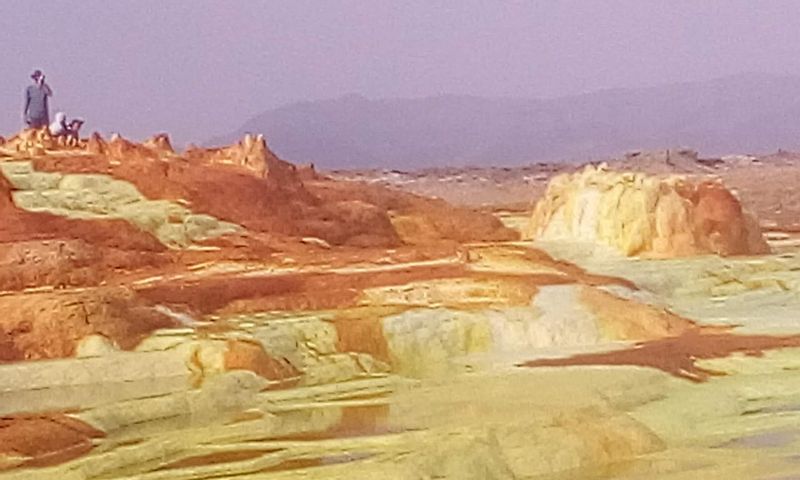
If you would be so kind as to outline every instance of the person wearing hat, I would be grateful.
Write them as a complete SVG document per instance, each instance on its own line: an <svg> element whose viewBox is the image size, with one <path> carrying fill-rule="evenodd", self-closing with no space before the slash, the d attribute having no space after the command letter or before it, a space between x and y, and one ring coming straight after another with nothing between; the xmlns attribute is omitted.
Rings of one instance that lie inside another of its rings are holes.
<svg viewBox="0 0 800 480"><path fill-rule="evenodd" d="M31 128L43 128L49 125L49 121L48 98L53 94L51 89L45 82L45 75L39 70L35 70L31 76L34 84L27 87L25 94L25 104L23 114L25 123Z"/></svg>

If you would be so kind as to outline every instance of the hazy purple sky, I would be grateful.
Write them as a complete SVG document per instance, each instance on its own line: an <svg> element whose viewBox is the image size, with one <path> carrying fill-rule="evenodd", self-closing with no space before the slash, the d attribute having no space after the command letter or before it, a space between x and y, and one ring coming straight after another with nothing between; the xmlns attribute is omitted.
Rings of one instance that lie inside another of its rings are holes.
<svg viewBox="0 0 800 480"><path fill-rule="evenodd" d="M292 101L336 97L353 91L369 97L414 97L450 93L490 96L552 97L606 88L696 80L742 72L800 73L800 0L565 0L561 1L421 0L286 0L252 1L152 0L142 1L76 0L72 1L3 1L0 5L0 44L3 54L0 88L0 132L7 134L20 126L22 93L32 69L43 68L55 92L52 109L87 118L87 130L116 131L136 139L159 131L169 131L178 143L201 140L235 129L250 116Z"/></svg>

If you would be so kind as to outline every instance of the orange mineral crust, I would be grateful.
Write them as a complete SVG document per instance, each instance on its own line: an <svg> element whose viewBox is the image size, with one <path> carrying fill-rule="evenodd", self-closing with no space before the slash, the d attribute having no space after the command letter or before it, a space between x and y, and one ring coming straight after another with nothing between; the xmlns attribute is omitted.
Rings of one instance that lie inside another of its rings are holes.
<svg viewBox="0 0 800 480"><path fill-rule="evenodd" d="M752 356L761 356L764 351L792 347L800 347L800 336L741 335L732 333L705 333L700 330L690 330L678 336L665 338L638 343L630 348L616 351L578 355L572 357L529 361L520 365L528 367L595 365L622 365L648 367L658 369L675 376L697 382L704 382L710 377L721 373L703 369L695 364L698 359L710 359L723 358L736 353Z"/></svg>

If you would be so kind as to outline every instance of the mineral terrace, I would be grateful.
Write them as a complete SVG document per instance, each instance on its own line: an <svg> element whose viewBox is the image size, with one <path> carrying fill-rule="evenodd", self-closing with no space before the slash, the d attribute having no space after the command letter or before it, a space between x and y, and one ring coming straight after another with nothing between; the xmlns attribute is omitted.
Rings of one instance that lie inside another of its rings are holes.
<svg viewBox="0 0 800 480"><path fill-rule="evenodd" d="M280 160L261 137L248 136L232 147L175 151L164 134L140 144L116 136L106 140L97 135L68 147L37 131L23 131L0 145L0 479L118 480L273 479L789 479L800 470L800 240L800 158L784 152L766 157L699 158L693 151L638 153L600 165L412 172L320 172Z"/></svg>

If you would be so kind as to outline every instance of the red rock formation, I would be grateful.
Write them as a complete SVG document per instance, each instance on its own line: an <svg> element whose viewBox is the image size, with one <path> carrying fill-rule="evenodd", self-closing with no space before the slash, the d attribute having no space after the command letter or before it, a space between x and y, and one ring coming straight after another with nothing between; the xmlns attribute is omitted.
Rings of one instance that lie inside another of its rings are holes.
<svg viewBox="0 0 800 480"><path fill-rule="evenodd" d="M146 146L128 140L115 133L106 145L107 155L115 160L130 162L128 161L155 160L159 158L158 152Z"/></svg>
<svg viewBox="0 0 800 480"><path fill-rule="evenodd" d="M769 249L762 236L761 231L755 219L745 214L739 201L723 184L714 182L703 182L698 185L692 194L692 202L695 206L694 213L694 230L698 232L698 236L707 242L706 249L724 255L755 253L767 253Z"/></svg>
<svg viewBox="0 0 800 480"><path fill-rule="evenodd" d="M37 170L79 173L105 173L134 183L146 197L188 202L191 210L241 225L251 232L300 238L317 237L333 245L365 247L394 247L404 243L422 245L443 241L455 242L514 239L516 234L505 228L493 216L450 206L446 203L380 187L356 183L335 181L321 177L313 171L303 171L302 176L294 166L277 158L268 148L261 137L248 137L234 146L215 149L191 149L182 156L175 155L161 161L159 151L117 137L105 146L97 139L88 143L97 145L95 150L108 153L89 157L36 157L33 164ZM416 234L402 227L412 223L419 224Z"/></svg>
<svg viewBox="0 0 800 480"><path fill-rule="evenodd" d="M294 171L294 167L280 160L267 147L263 136L259 135L255 137L248 134L238 143L227 147L211 148L191 148L186 151L185 155L190 161L208 164L217 164L232 165L244 168L259 177L265 177L269 175L281 177L275 180L282 181L287 173Z"/></svg>

